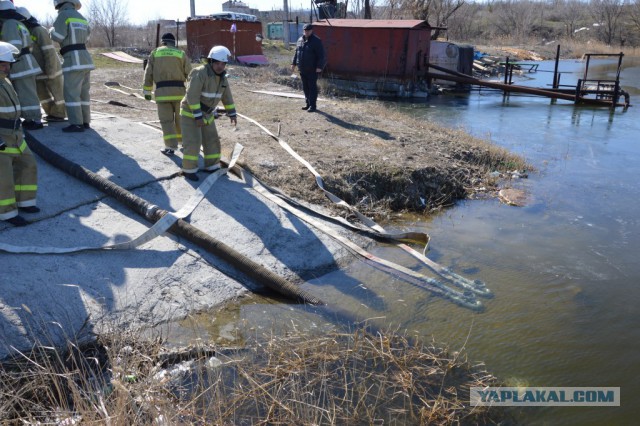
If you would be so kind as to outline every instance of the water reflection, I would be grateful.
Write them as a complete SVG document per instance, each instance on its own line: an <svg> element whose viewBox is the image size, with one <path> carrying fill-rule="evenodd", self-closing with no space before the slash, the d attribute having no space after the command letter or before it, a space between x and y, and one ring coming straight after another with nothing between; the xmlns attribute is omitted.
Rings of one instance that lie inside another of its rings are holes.
<svg viewBox="0 0 640 426"><path fill-rule="evenodd" d="M485 361L491 370L511 384L538 386L619 386L622 390L622 408L534 408L521 412L522 423L575 424L632 424L640 413L640 408L623 402L640 392L635 376L640 372L634 354L640 351L640 328L636 326L640 295L640 267L636 259L640 248L640 218L640 189L636 183L640 167L640 145L635 141L640 128L640 114L637 109L578 107L570 102L484 92L471 92L463 103L460 96L441 96L425 104L394 105L414 115L455 128L461 128L525 156L539 170L527 180L514 183L531 194L531 203L523 208L508 207L494 200L464 202L427 221L412 217L386 225L390 228L423 230L432 234L431 258L471 277L483 279L496 294L482 314L472 313L409 286L389 276L380 275L357 263L344 272L363 282L387 302L384 322L461 348L464 344L471 358ZM411 261L394 247L379 245L372 253L409 266ZM562 64L565 82L579 78L582 64L573 61ZM542 86L551 76L542 74L529 85ZM638 90L639 78L623 86L626 91ZM589 72L595 78L600 67Z"/></svg>
<svg viewBox="0 0 640 426"><path fill-rule="evenodd" d="M424 223L408 222L431 233L433 250L441 263L463 269L468 264L481 265L478 274L496 294L482 314L472 314L425 299L414 307L429 312L428 320L402 313L403 307L388 315L406 327L449 342L455 347L465 343L472 359L482 359L496 373L511 383L539 386L620 386L623 403L621 408L552 408L523 410L522 423L573 424L632 424L640 413L640 408L624 402L640 393L635 377L640 372L635 355L640 349L640 329L637 325L640 299L640 268L636 259L640 248L640 220L636 217L640 207L640 189L636 183L640 167L640 148L636 136L640 130L640 114L636 108L610 110L606 108L577 107L567 102L518 96L480 95L471 93L468 109L448 108L446 100L439 100L440 108L416 109L407 112L450 126L461 127L478 136L488 136L493 142L523 154L540 171L521 183L531 194L533 203L523 208L506 207L492 200L466 202ZM640 94L638 60L626 58L621 86L631 93ZM593 60L589 71L593 78L610 78L610 64ZM571 62L562 64L564 82L579 76L580 63ZM527 84L541 87L549 77L543 74Z"/></svg>
<svg viewBox="0 0 640 426"><path fill-rule="evenodd" d="M374 318L391 329L407 330L418 336L450 344L453 349L465 347L471 360L483 360L489 369L512 385L549 386L621 386L622 407L531 408L521 412L521 423L598 425L603 424L634 424L640 416L640 407L629 402L640 392L638 357L640 350L640 328L637 324L640 300L640 263L636 260L640 249L640 188L637 184L640 167L640 147L636 136L640 130L640 111L636 108L610 110L606 108L576 107L570 102L512 95L506 98L494 91L475 91L467 95L439 96L426 103L388 104L410 114L454 128L461 128L524 156L538 169L526 180L504 183L528 191L531 202L523 208L508 207L495 200L467 201L430 218L408 216L385 225L391 230L415 229L428 232L432 238L430 258L473 279L482 279L496 295L493 299L483 301L488 308L482 313L471 312L357 261L343 270L310 281L305 289L322 290L321 299L349 309L363 318ZM296 311L263 305L244 309L243 320L258 324L262 318L270 318L282 325L291 323ZM639 60L625 58L622 85L631 94L640 94ZM373 254L413 268L419 268L407 254L393 246L380 244L370 250ZM562 62L563 83L575 85L583 64L573 61ZM551 74L539 71L528 84L540 87L551 82ZM601 63L592 61L594 79ZM604 61L601 73L609 72Z"/></svg>

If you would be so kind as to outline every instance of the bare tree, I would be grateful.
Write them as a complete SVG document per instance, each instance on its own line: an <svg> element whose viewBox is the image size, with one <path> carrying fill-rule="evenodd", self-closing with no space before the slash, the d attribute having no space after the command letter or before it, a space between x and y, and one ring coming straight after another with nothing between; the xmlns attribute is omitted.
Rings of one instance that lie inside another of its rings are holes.
<svg viewBox="0 0 640 426"><path fill-rule="evenodd" d="M600 36L601 40L608 45L611 45L618 29L619 33L620 20L624 5L624 0L592 0L590 6L590 11L592 16L597 24L597 32Z"/></svg>
<svg viewBox="0 0 640 426"><path fill-rule="evenodd" d="M404 0L401 7L410 11L414 19L427 20L432 27L446 27L449 19L455 12L465 4L465 0ZM433 39L439 38L440 30L435 29L432 34Z"/></svg>
<svg viewBox="0 0 640 426"><path fill-rule="evenodd" d="M371 19L371 12L372 4L371 0L352 0L350 4L351 9L354 17L358 18Z"/></svg>
<svg viewBox="0 0 640 426"><path fill-rule="evenodd" d="M88 6L88 17L92 26L93 31L101 33L105 36L108 47L116 47L118 29L129 25L127 17L127 0L92 0Z"/></svg>
<svg viewBox="0 0 640 426"><path fill-rule="evenodd" d="M532 30L536 19L539 15L538 10L542 5L528 0L507 0L493 3L492 10L493 10L492 23L501 35L511 37L520 42L524 41L532 34Z"/></svg>
<svg viewBox="0 0 640 426"><path fill-rule="evenodd" d="M588 27L584 27L580 24L584 22L585 17L584 4L581 0L568 0L565 2L557 4L556 8L558 20L563 24L565 35L569 38L573 38L577 31L583 31L588 30Z"/></svg>
<svg viewBox="0 0 640 426"><path fill-rule="evenodd" d="M364 19L372 19L371 7L370 0L364 0Z"/></svg>
<svg viewBox="0 0 640 426"><path fill-rule="evenodd" d="M455 40L463 40L470 41L480 37L483 33L484 29L483 26L484 21L481 19L482 13L482 5L475 3L471 3L463 6L456 11L449 19L447 23L447 38Z"/></svg>
<svg viewBox="0 0 640 426"><path fill-rule="evenodd" d="M432 25L436 27L448 27L449 19L462 7L466 4L464 0L438 0L433 2L433 10L430 17ZM433 39L438 39L441 30L435 29L432 36Z"/></svg>
<svg viewBox="0 0 640 426"><path fill-rule="evenodd" d="M387 7L388 15L388 19L395 19L394 12L401 7L402 0L387 0L388 8Z"/></svg>
<svg viewBox="0 0 640 426"><path fill-rule="evenodd" d="M640 0L635 0L634 2L629 5L629 17L634 27L638 30L640 30Z"/></svg>

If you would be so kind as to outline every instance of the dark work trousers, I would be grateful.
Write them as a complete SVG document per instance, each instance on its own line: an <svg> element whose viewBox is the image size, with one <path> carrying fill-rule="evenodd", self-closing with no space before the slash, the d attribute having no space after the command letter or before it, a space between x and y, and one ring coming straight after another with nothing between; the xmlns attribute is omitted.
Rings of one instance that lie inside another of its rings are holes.
<svg viewBox="0 0 640 426"><path fill-rule="evenodd" d="M307 106L314 108L316 108L316 103L318 95L317 83L318 77L318 73L314 72L312 73L301 73L300 76L302 81L303 89Z"/></svg>

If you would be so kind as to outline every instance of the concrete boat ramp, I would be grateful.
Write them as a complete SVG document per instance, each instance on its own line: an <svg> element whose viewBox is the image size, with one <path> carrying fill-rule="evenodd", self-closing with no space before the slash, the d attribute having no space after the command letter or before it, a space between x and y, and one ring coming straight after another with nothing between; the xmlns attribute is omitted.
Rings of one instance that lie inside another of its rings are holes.
<svg viewBox="0 0 640 426"><path fill-rule="evenodd" d="M184 317L189 313L213 308L259 287L239 270L183 239L169 234L164 234L134 249L124 250L101 249L62 254L20 254L1 252L2 268L0 275L0 359L18 350L29 349L34 343L56 345L115 324L130 327L149 326ZM269 270L294 282L311 275L317 276L337 266L340 259L350 256L345 248L263 197L231 173L220 177L193 212L186 220ZM54 123L30 134L53 151L109 180L167 211L177 212L190 198L208 174L200 173L200 181L191 183L178 175L181 153L171 159L161 154L162 136L158 129L118 117L95 114L92 129L78 134L65 134L61 130L65 123ZM49 248L96 247L132 240L148 230L150 223L100 191L55 168L37 156L39 179L38 205L42 212L24 217L33 222L22 229L0 222L0 244ZM327 224L343 234L345 229ZM256 137L265 137L255 128ZM225 147L233 142L222 140Z"/></svg>

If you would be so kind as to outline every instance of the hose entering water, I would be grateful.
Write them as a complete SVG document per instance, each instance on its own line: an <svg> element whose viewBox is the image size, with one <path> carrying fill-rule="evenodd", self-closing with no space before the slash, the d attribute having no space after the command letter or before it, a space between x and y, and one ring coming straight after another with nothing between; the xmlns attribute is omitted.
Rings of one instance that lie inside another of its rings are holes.
<svg viewBox="0 0 640 426"><path fill-rule="evenodd" d="M188 240L240 270L250 278L289 299L299 302L314 305L325 305L324 302L302 290L297 286L255 262L218 240L200 230L189 223L179 219L168 231ZM69 160L48 148L30 134L25 132L25 136L32 151L53 166L78 179L96 188L119 201L132 210L154 223L169 212L152 204L112 182Z"/></svg>

